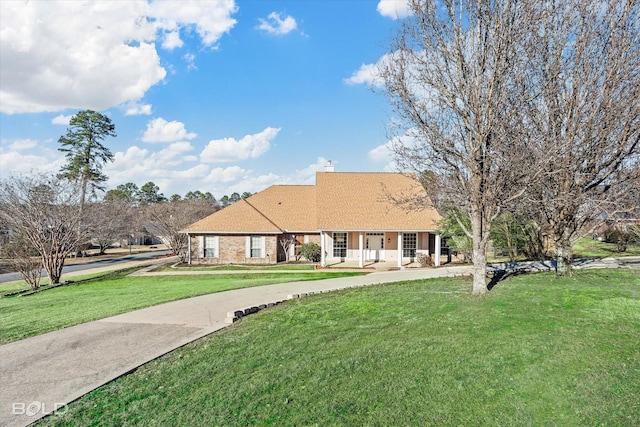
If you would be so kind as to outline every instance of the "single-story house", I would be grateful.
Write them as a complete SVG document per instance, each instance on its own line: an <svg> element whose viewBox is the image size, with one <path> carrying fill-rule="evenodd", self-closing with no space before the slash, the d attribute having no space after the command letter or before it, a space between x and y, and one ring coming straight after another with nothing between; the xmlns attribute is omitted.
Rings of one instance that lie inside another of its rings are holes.
<svg viewBox="0 0 640 427"><path fill-rule="evenodd" d="M191 225L182 231L189 236L188 262L200 264L218 263L223 264L274 264L288 259L285 247L294 255L302 243L314 242L321 246L321 266L342 261L356 261L360 268L371 262L385 262L398 267L414 262L417 255L423 253L430 255L436 265L440 265L441 241L437 226L441 216L431 207L409 208L397 200L427 196L424 188L412 176L399 173L374 173L334 172L330 164L323 172L317 172L315 185L275 185L231 205ZM282 245L286 240L293 241L294 245Z"/></svg>

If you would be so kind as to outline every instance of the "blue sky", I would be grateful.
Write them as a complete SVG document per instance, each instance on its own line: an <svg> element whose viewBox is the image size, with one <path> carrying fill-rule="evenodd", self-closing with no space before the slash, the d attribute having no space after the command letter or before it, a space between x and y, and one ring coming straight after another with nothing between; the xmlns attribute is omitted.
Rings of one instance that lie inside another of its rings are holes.
<svg viewBox="0 0 640 427"><path fill-rule="evenodd" d="M119 135L104 142L115 155L115 161L104 166L108 189L130 181L140 186L152 180L166 196L199 190L219 197L234 192L259 191L273 184L313 184L316 171L331 159L337 171L383 171L389 169L386 128L393 115L383 95L375 92L374 66L388 52L390 35L407 10L405 0L179 1L25 1L3 0L0 4L0 174L4 178L13 173L57 172L65 162L56 140L66 132L69 117L81 109L93 109L110 116Z"/></svg>

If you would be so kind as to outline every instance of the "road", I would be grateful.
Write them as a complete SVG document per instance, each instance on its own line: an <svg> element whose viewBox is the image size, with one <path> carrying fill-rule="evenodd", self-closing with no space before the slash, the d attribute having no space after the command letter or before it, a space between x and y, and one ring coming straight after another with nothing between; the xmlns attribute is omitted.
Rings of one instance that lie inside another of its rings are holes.
<svg viewBox="0 0 640 427"><path fill-rule="evenodd" d="M63 275L66 274L90 269L106 267L122 264L129 262L135 262L154 259L156 257L168 254L170 250L160 250L158 251L151 251L114 258L104 259L69 265L63 267ZM18 273L5 273L0 275L0 283L22 280L22 276ZM42 269L42 277L46 277L46 271Z"/></svg>

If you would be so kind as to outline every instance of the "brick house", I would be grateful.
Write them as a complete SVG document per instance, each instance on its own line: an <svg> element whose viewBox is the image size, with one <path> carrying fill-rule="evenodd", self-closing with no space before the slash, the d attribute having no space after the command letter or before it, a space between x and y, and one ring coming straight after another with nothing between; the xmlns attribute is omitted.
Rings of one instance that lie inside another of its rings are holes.
<svg viewBox="0 0 640 427"><path fill-rule="evenodd" d="M433 257L435 265L440 265L441 240L436 228L441 216L432 208L409 209L395 200L427 196L425 190L412 176L398 173L374 173L334 172L330 166L325 172L316 172L316 185L274 185L244 200L239 201L191 225L182 231L189 236L189 263L206 264L273 264L287 260L287 255L279 241L289 238L296 243L288 249L293 256L302 243L314 242L321 246L321 266L342 261L356 261L360 267L371 262L385 262L400 267L414 261L418 254L425 253Z"/></svg>

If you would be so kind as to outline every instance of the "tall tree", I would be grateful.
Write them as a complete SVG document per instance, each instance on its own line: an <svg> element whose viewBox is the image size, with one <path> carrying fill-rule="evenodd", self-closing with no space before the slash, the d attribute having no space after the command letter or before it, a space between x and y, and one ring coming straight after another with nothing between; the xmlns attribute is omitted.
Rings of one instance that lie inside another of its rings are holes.
<svg viewBox="0 0 640 427"><path fill-rule="evenodd" d="M114 157L110 150L102 142L108 137L116 137L115 126L107 116L91 110L85 110L77 113L70 119L70 127L65 135L60 137L58 141L62 146L58 149L66 155L67 163L60 169L61 176L71 180L79 182L81 194L80 203L80 211L84 207L88 186L94 194L96 189L104 189L101 185L108 178L102 172L103 163L113 161Z"/></svg>
<svg viewBox="0 0 640 427"><path fill-rule="evenodd" d="M577 240L589 233L598 219L611 218L621 210L627 211L638 202L638 187L640 128L640 3L633 0L609 0L598 2L566 0L545 2L539 6L539 15L544 18L540 30L531 36L535 38L534 49L527 51L530 65L524 93L529 101L526 110L531 146L537 150L532 159L545 164L545 173L528 195L530 202L529 210L555 244L558 274L571 273L572 249Z"/></svg>
<svg viewBox="0 0 640 427"><path fill-rule="evenodd" d="M158 203L167 200L163 193L159 193L159 187L154 183L150 181L144 184L138 191L137 196L138 200L142 203L148 204L153 203Z"/></svg>
<svg viewBox="0 0 640 427"><path fill-rule="evenodd" d="M132 204L138 201L138 198L137 200L139 189L135 183L130 182L119 185L114 189L107 191L104 197L105 201L112 202L119 201L121 202L132 203Z"/></svg>
<svg viewBox="0 0 640 427"><path fill-rule="evenodd" d="M391 52L379 66L379 74L394 111L398 114L392 147L397 165L402 171L413 171L419 176L433 203L441 210L467 215L468 220L458 217L459 224L472 241L473 279L473 294L486 293L486 263L491 223L514 200L521 196L533 171L525 170L527 151L518 121L520 100L514 94L515 83L525 66L521 52L536 22L535 10L528 6L532 1L500 0L410 0L412 15L403 22L391 45Z"/></svg>

